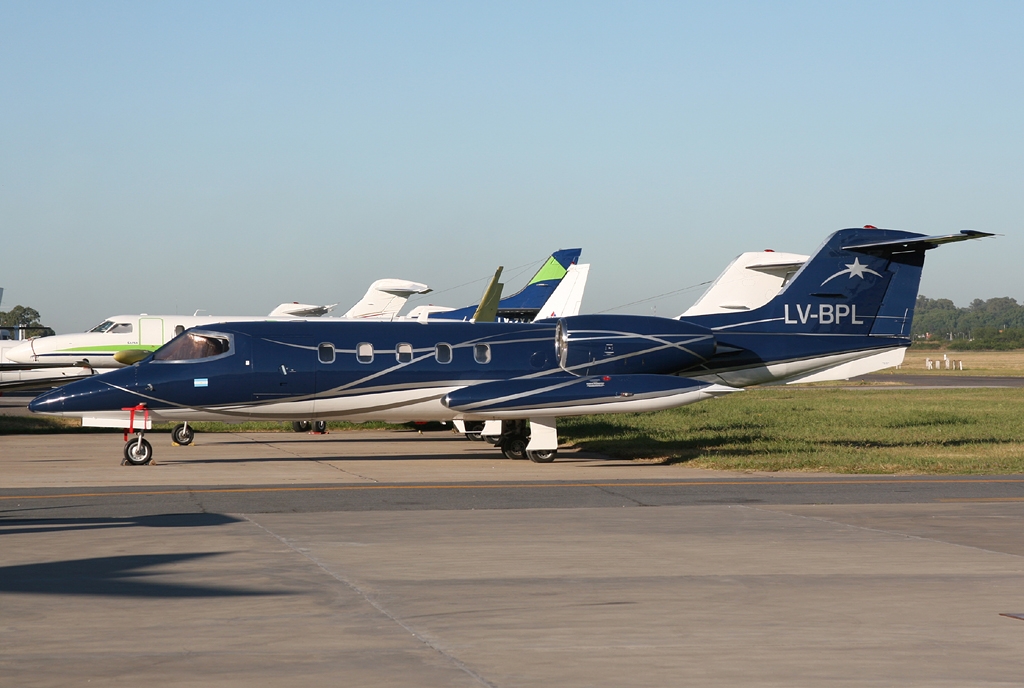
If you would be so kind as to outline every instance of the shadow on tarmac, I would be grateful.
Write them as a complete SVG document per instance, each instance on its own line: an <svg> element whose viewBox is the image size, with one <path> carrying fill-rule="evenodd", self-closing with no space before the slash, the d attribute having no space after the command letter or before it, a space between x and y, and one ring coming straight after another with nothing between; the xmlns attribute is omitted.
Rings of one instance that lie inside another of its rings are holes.
<svg viewBox="0 0 1024 688"><path fill-rule="evenodd" d="M223 552L200 552L196 553L129 555L81 559L0 567L0 593L18 593L149 598L202 598L277 595L291 593L284 591L268 592L216 586L207 586L161 582L145 579L162 572L143 570L152 567L189 561L219 555Z"/></svg>
<svg viewBox="0 0 1024 688"><path fill-rule="evenodd" d="M0 535L49 533L58 532L94 530L130 527L165 528L178 528L218 526L241 522L241 519L222 514L210 513L152 515L122 518L75 518L53 519L8 519L0 517ZM0 580L2 580L2 568L0 568Z"/></svg>

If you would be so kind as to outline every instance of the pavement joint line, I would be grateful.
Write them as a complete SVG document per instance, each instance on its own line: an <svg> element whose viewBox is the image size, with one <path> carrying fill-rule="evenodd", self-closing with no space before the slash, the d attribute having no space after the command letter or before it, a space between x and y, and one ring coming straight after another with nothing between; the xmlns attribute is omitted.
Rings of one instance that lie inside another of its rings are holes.
<svg viewBox="0 0 1024 688"><path fill-rule="evenodd" d="M371 595L345 576L334 571L312 554L309 549L296 547L287 537L279 535L246 514L238 514L244 519L279 541L294 552L308 560L332 578L349 588L379 612L409 633L418 641L443 657L450 663L482 685L488 688L497 688L496 684L490 682L456 657L425 637L397 616L389 611Z"/></svg>
<svg viewBox="0 0 1024 688"><path fill-rule="evenodd" d="M460 490L483 489L579 488L630 487L682 487L770 485L844 485L955 484L1024 484L1024 478L998 478L994 479L925 479L781 480L708 480L621 482L509 483L431 484L402 484L290 486L218 488L192 488L168 490L142 490L48 494L40 495L0 495L0 500L105 497L116 495L139 496L156 495L272 492L390 490L441 489ZM32 489L28 488L0 488L5 489Z"/></svg>
<svg viewBox="0 0 1024 688"><path fill-rule="evenodd" d="M1024 497L988 497L966 498L940 498L936 500L937 502L954 503L974 503L997 502L1019 502L1024 501Z"/></svg>
<svg viewBox="0 0 1024 688"><path fill-rule="evenodd" d="M782 514L790 517L815 521L851 529L888 535L895 537L910 539L972 550L996 555L1000 555L1018 559L1024 555L988 549L976 546L953 542L896 531L857 525L819 516L812 516L790 512L783 509L771 509L743 504L731 505L732 506L769 513Z"/></svg>

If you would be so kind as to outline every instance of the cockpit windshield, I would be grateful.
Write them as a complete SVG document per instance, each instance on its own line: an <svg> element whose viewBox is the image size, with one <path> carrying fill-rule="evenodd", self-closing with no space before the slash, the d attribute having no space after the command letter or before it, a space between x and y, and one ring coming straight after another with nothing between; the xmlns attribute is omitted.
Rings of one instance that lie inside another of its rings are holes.
<svg viewBox="0 0 1024 688"><path fill-rule="evenodd" d="M230 335L201 332L187 332L180 335L156 351L153 360L158 361L191 361L216 357L230 353L231 349L231 339Z"/></svg>
<svg viewBox="0 0 1024 688"><path fill-rule="evenodd" d="M91 332L99 332L101 333L107 331L116 324L112 321L105 321L88 331Z"/></svg>

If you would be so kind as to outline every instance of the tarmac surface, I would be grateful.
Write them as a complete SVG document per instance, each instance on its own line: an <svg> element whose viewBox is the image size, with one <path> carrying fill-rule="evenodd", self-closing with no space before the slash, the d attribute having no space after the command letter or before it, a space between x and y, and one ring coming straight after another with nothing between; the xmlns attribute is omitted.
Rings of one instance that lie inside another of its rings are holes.
<svg viewBox="0 0 1024 688"><path fill-rule="evenodd" d="M567 450L551 465L507 460L487 445L442 433L365 431L316 436L279 433L198 435L195 447L171 447L168 434L152 433L156 464L144 467L120 466L121 438L115 434L0 436L0 686L102 685L107 686L587 686L750 685L757 686L1024 685L1024 615L1024 476L945 477L732 473L626 462Z"/></svg>

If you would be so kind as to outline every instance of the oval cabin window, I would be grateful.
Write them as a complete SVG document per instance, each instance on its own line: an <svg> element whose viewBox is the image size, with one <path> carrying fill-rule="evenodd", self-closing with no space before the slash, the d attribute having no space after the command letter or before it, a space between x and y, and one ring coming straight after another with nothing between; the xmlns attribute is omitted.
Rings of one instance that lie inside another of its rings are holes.
<svg viewBox="0 0 1024 688"><path fill-rule="evenodd" d="M356 352L358 362L366 364L371 363L374 357L374 353L372 344L364 342L357 345Z"/></svg>
<svg viewBox="0 0 1024 688"><path fill-rule="evenodd" d="M452 347L448 344L444 343L440 343L435 346L435 358L438 363L445 364L451 363L452 359Z"/></svg>

